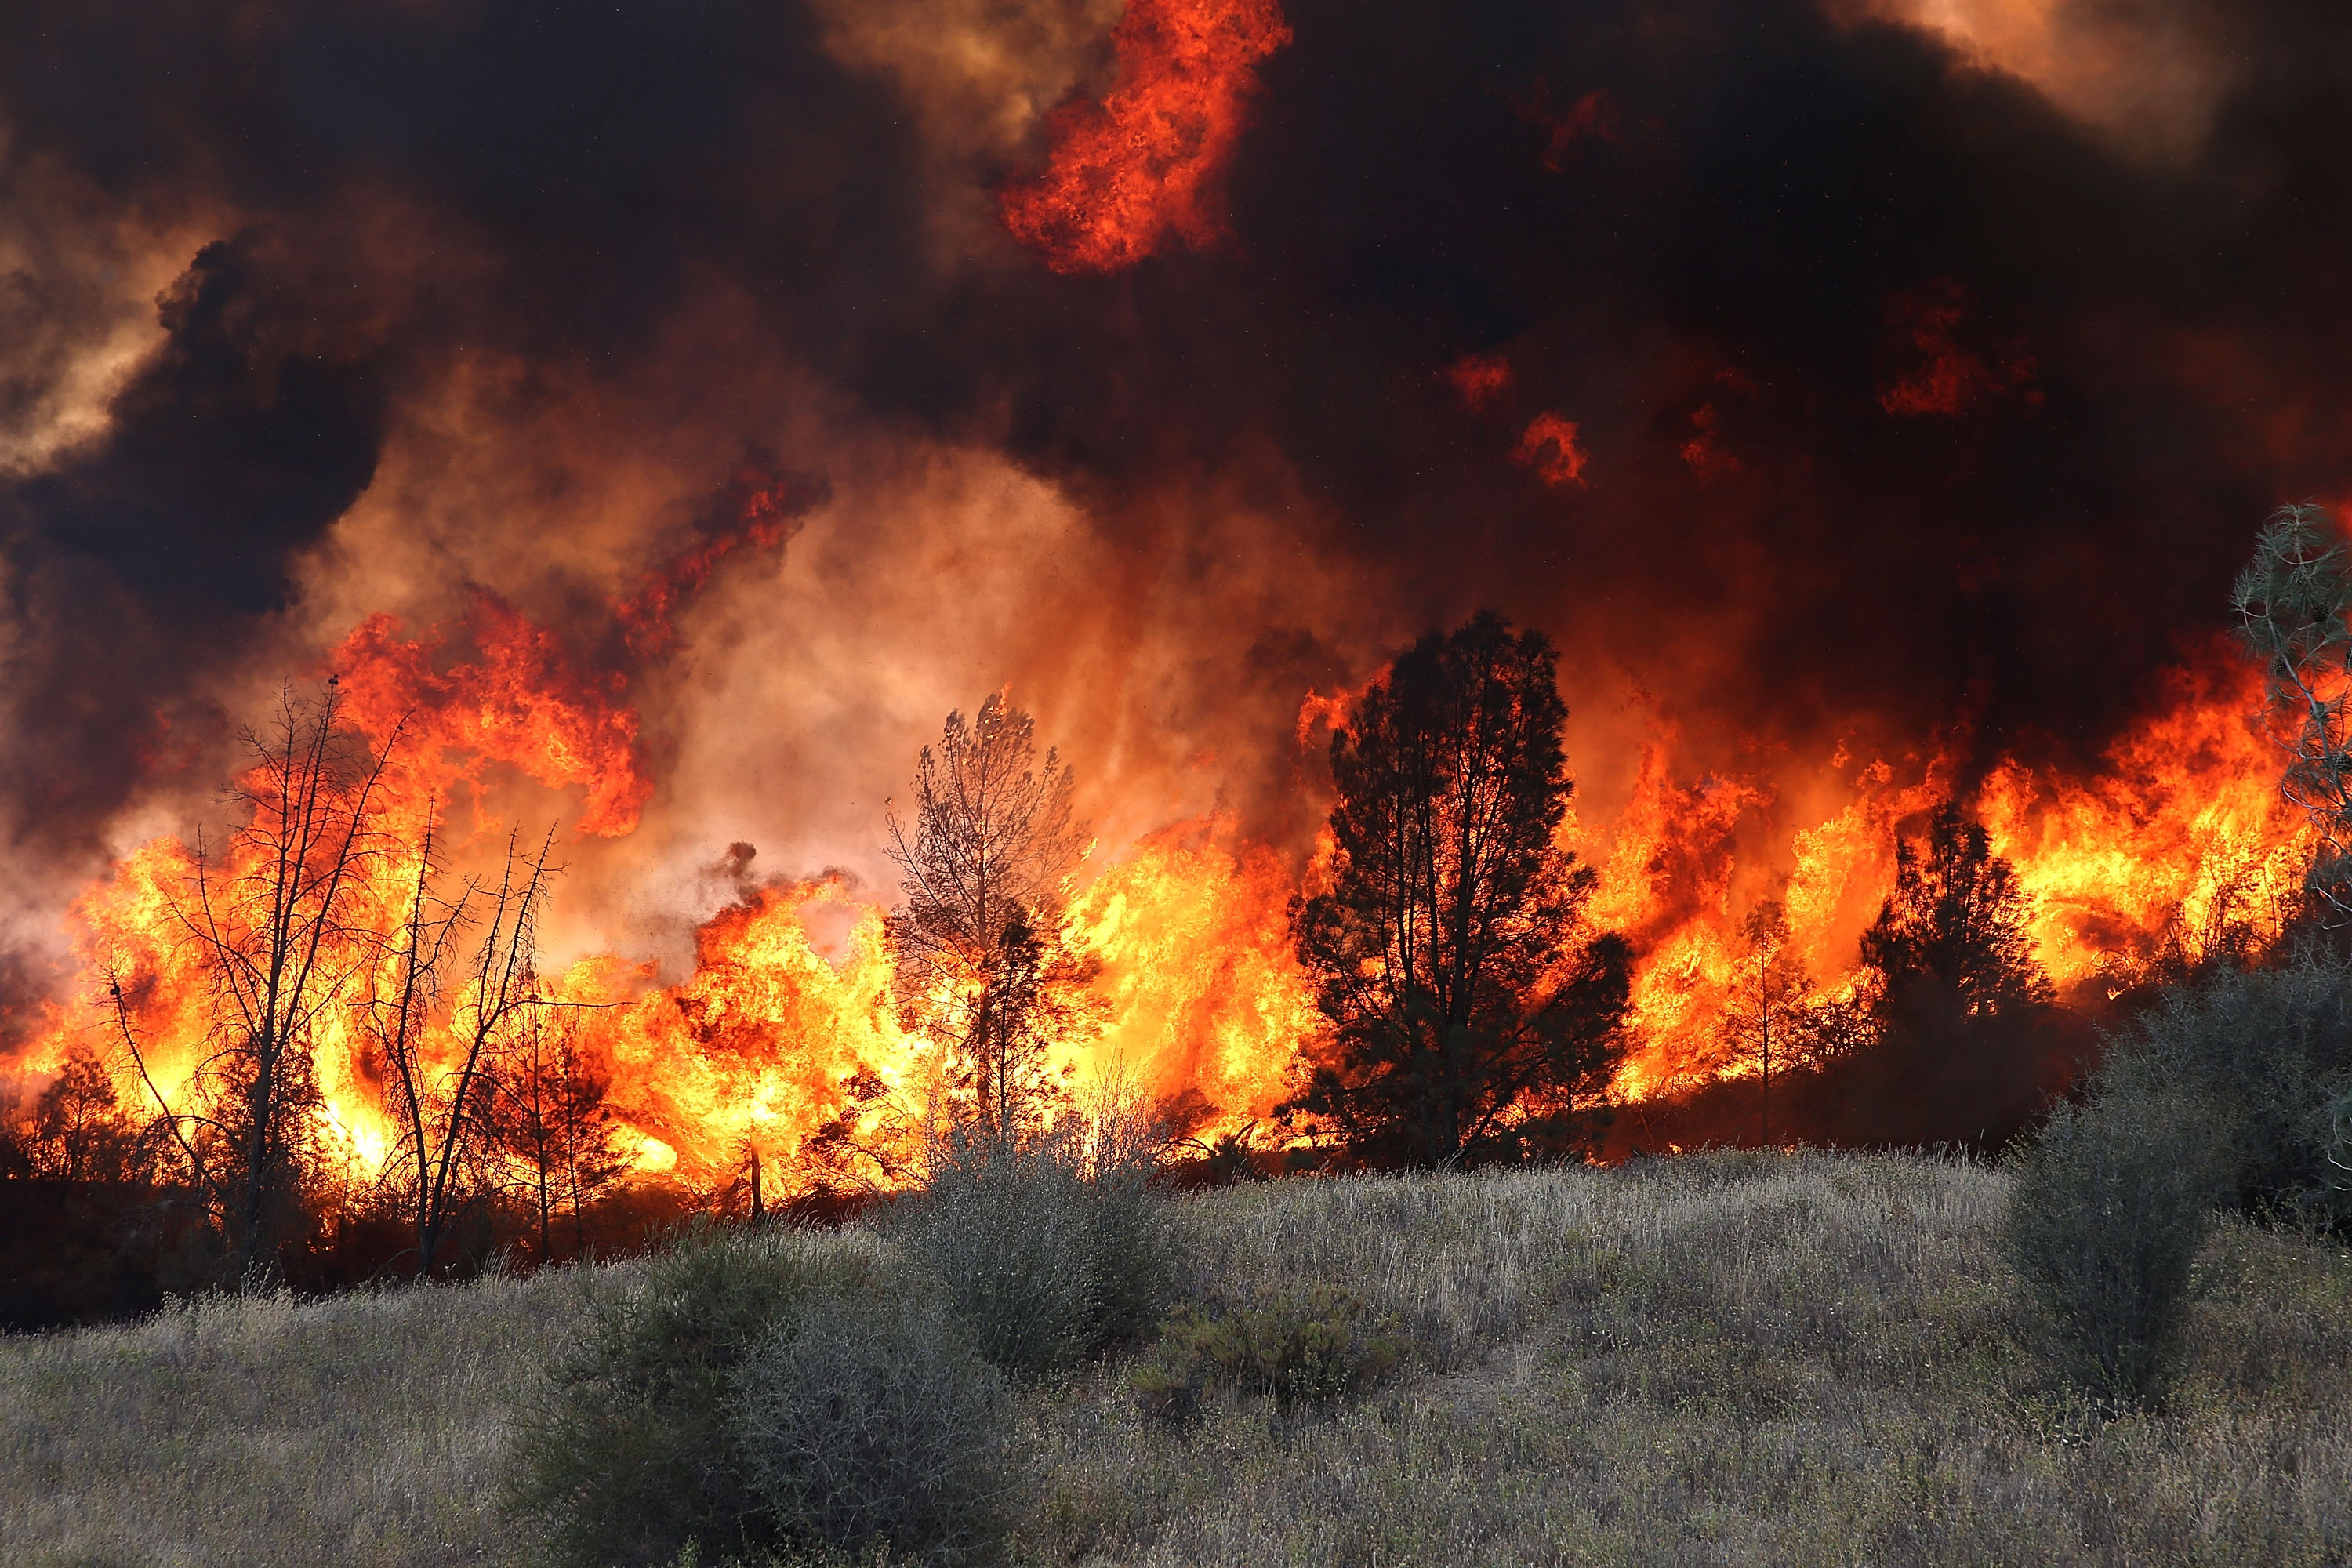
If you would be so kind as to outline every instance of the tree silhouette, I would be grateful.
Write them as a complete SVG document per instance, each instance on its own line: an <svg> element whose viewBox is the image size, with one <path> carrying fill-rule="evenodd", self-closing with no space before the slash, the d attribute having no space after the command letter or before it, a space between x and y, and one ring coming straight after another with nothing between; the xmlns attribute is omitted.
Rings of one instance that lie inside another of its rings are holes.
<svg viewBox="0 0 2352 1568"><path fill-rule="evenodd" d="M1814 984L1790 945L1790 929L1784 906L1778 900L1761 900L1742 921L1741 954L1733 973L1732 993L1724 1021L1727 1041L1735 1060L1755 1062L1759 1069L1759 1142L1765 1146L1771 1142L1770 1093L1775 1067L1783 1072L1813 1055Z"/></svg>
<svg viewBox="0 0 2352 1568"><path fill-rule="evenodd" d="M1622 937L1587 932L1580 917L1595 876L1556 841L1572 787L1560 739L1568 710L1556 688L1557 656L1547 639L1486 611L1452 634L1426 636L1369 689L1330 745L1335 784L1329 889L1294 906L1294 938L1329 1028L1288 1111L1325 1122L1360 1160L1426 1167L1578 1146L1584 1103L1601 1091L1621 1052L1631 957Z"/></svg>
<svg viewBox="0 0 2352 1568"><path fill-rule="evenodd" d="M139 1179L149 1166L148 1144L121 1104L112 1076L97 1056L79 1047L69 1054L57 1075L28 1107L15 1139L26 1174L68 1182L121 1182Z"/></svg>
<svg viewBox="0 0 2352 1568"><path fill-rule="evenodd" d="M579 1051L572 1015L545 1007L533 1007L520 1013L513 1044L495 1059L487 1071L486 1123L535 1218L540 1260L551 1259L554 1217L568 1210L575 1257L586 1251L585 1211L594 1198L629 1168L618 1125L605 1103L610 1083Z"/></svg>
<svg viewBox="0 0 2352 1568"><path fill-rule="evenodd" d="M1879 979L1882 1010L1928 1009L1959 1021L1989 1021L2049 1004L2053 995L2025 930L2032 904L2008 861L1991 853L1987 830L1966 816L1955 801L1946 801L1932 816L1924 847L1906 840L1897 846L1895 888L1862 939L1862 959Z"/></svg>

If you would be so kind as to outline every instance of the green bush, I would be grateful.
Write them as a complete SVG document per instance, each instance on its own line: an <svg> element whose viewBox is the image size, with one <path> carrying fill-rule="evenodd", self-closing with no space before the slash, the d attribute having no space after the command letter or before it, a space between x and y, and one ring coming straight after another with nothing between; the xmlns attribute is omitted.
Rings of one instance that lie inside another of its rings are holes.
<svg viewBox="0 0 2352 1568"><path fill-rule="evenodd" d="M2158 1392L2191 1292L2193 1266L2226 1187L2200 1104L2177 1096L2097 1094L2084 1107L2060 1103L2044 1124L2015 1151L2003 1244L2030 1300L2041 1352L2053 1371L2106 1407L2129 1406Z"/></svg>
<svg viewBox="0 0 2352 1568"><path fill-rule="evenodd" d="M1407 1346L1403 1339L1357 1294L1335 1285L1288 1287L1256 1300L1192 1307L1170 1319L1152 1352L1129 1372L1129 1384L1146 1413L1174 1420L1191 1415L1208 1388L1218 1387L1272 1397L1281 1408L1345 1397L1378 1384L1394 1369Z"/></svg>
<svg viewBox="0 0 2352 1568"><path fill-rule="evenodd" d="M580 1344L553 1368L542 1400L521 1415L509 1488L509 1506L537 1527L553 1561L580 1568L667 1563L693 1543L711 1552L751 1551L778 1539L731 1426L737 1371L800 1300L875 1285L885 1260L870 1237L773 1232L690 1235L642 1264L627 1286L593 1307L590 1327Z"/></svg>
<svg viewBox="0 0 2352 1568"><path fill-rule="evenodd" d="M2340 1227L2352 1220L2352 1198L2336 1109L2352 1090L2352 963L2314 951L2278 969L2249 972L2222 971L2168 992L2157 1005L2118 1031L2098 1079L2105 1095L2118 1100L2165 1102L2187 1097L2198 1102L2208 1142L2226 1162L2226 1177L2237 1205L2248 1212Z"/></svg>
<svg viewBox="0 0 2352 1568"><path fill-rule="evenodd" d="M736 1443L747 1465L751 1489L783 1537L812 1550L866 1549L877 1542L937 1561L954 1561L982 1546L994 1534L995 1499L1000 1495L1007 1394L1002 1375L976 1356L932 1294L902 1289L878 1294L866 1289L814 1297L735 1369Z"/></svg>
<svg viewBox="0 0 2352 1568"><path fill-rule="evenodd" d="M1093 1143L1069 1131L1013 1145L980 1136L950 1135L934 1151L927 1188L897 1205L887 1229L914 1264L932 1278L986 1360L1017 1376L1032 1378L1148 1331L1166 1307L1177 1262L1176 1231L1167 1199L1150 1186L1149 1156L1105 1139Z"/></svg>

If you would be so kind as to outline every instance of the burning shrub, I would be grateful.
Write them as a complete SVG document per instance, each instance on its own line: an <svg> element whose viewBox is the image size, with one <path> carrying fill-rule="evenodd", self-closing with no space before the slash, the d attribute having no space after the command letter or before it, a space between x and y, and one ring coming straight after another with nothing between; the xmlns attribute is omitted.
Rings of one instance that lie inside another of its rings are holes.
<svg viewBox="0 0 2352 1568"><path fill-rule="evenodd" d="M544 1400L520 1425L509 1503L541 1528L553 1560L589 1568L670 1563L691 1543L719 1550L757 1549L782 1539L732 1421L738 1373L803 1305L880 1287L886 1258L868 1237L789 1232L690 1237L645 1263L630 1287L596 1305L585 1340L553 1370Z"/></svg>
<svg viewBox="0 0 2352 1568"><path fill-rule="evenodd" d="M1282 1407L1343 1397L1375 1384L1394 1370L1405 1343L1354 1291L1327 1284L1284 1289L1257 1300L1192 1308L1171 1320L1152 1353L1130 1373L1129 1382L1147 1413L1168 1418L1187 1416L1208 1387L1222 1386L1271 1397Z"/></svg>
<svg viewBox="0 0 2352 1568"><path fill-rule="evenodd" d="M819 1550L870 1547L875 1542L950 1561L984 1543L992 1532L1003 1450L1006 1388L1002 1375L977 1357L930 1292L849 1289L814 1297L735 1370L736 1437L752 1489L782 1535Z"/></svg>
<svg viewBox="0 0 2352 1568"><path fill-rule="evenodd" d="M936 1279L988 1361L1018 1376L1035 1376L1148 1331L1165 1306L1176 1259L1176 1234L1166 1199L1151 1187L1149 1146L1099 1117L1091 1141L1071 1128L1024 1142L959 1131L940 1141L927 1189L903 1205L891 1229L914 1262Z"/></svg>
<svg viewBox="0 0 2352 1568"><path fill-rule="evenodd" d="M2040 1319L2042 1352L2058 1373L2108 1405L2131 1405L2156 1390L2189 1298L2194 1260L2208 1234L2223 1185L2200 1107L2191 1100L2103 1092L2082 1107L2062 1102L2017 1155L2003 1242Z"/></svg>

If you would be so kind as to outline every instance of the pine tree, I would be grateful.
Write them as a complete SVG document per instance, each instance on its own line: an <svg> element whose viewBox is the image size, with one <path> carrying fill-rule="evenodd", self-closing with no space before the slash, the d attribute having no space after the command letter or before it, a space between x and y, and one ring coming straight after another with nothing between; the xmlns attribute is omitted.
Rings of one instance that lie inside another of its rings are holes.
<svg viewBox="0 0 2352 1568"><path fill-rule="evenodd" d="M1339 799L1331 814L1330 889L1294 907L1295 941L1329 1030L1287 1111L1319 1121L1366 1163L1432 1166L1576 1148L1588 1128L1581 1110L1604 1089L1620 1053L1631 956L1622 937L1587 931L1580 918L1595 876L1558 842L1571 789L1561 737L1568 710L1557 689L1557 657L1547 638L1483 612L1454 633L1424 637L1367 690L1329 752Z"/></svg>

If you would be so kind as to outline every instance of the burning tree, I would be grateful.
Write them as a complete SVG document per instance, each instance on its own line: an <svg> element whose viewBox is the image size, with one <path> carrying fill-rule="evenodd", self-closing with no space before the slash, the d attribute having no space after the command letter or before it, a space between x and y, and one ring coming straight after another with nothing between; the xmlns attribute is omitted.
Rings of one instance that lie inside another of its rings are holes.
<svg viewBox="0 0 2352 1568"><path fill-rule="evenodd" d="M2352 917L2352 556L2319 506L2305 504L2281 508L2259 532L2254 553L2233 584L2231 603L2240 618L2240 644L2263 669L2265 679L2260 720L2289 758L2280 790L2312 823L2321 844L2308 872L2307 889L2340 921Z"/></svg>
<svg viewBox="0 0 2352 1568"><path fill-rule="evenodd" d="M572 1017L534 1007L521 1016L513 1045L490 1066L483 1101L488 1129L536 1219L540 1259L551 1258L553 1222L558 1211L569 1211L575 1255L586 1250L585 1211L590 1202L629 1167L617 1126L606 1102L608 1081L580 1052Z"/></svg>
<svg viewBox="0 0 2352 1568"><path fill-rule="evenodd" d="M1736 1058L1757 1062L1759 1076L1759 1144L1770 1143L1770 1089L1776 1058L1782 1072L1809 1054L1803 1047L1811 1033L1813 984L1790 946L1790 932L1784 904L1769 899L1759 903L1741 924L1744 954L1734 974L1732 993L1725 1017L1726 1036Z"/></svg>
<svg viewBox="0 0 2352 1568"><path fill-rule="evenodd" d="M480 1164L491 1131L491 1066L517 1024L551 1005L539 994L534 964L536 916L547 891L552 829L533 857L523 857L510 836L497 883L467 882L451 900L435 894L434 832L429 817L419 845L415 885L400 931L388 941L366 1010L367 1027L387 1082L399 1152L387 1174L405 1185L403 1204L414 1231L418 1275L427 1273L457 1220L488 1183L470 1179L469 1168ZM449 1025L449 1047L436 1052L429 1037L456 939L480 908L482 924Z"/></svg>
<svg viewBox="0 0 2352 1568"><path fill-rule="evenodd" d="M253 763L231 791L250 814L216 855L199 834L189 888L172 906L211 986L212 1050L194 1076L204 1109L173 1110L154 1084L119 982L110 987L121 1034L137 1070L158 1103L166 1134L186 1162L188 1175L236 1248L241 1280L259 1279L267 1237L284 1227L286 1211L299 1196L320 1098L313 1071L316 1032L373 949L359 910L368 864L385 851L374 799L392 742L374 756L341 725L338 684L331 679L315 702L283 692L275 726L243 736Z"/></svg>
<svg viewBox="0 0 2352 1568"><path fill-rule="evenodd" d="M1082 989L1088 967L1060 934L1066 880L1088 848L1087 826L1072 821L1074 774L1052 748L1036 768L1032 719L997 693L987 698L972 722L951 711L938 748L923 748L913 782L915 820L911 836L895 808L888 818L888 854L901 871L906 905L887 922L906 1021L940 1048L950 1115L1009 1144L1032 1132L1048 1107L1066 1092L1048 1058L1048 1041L1083 1027L1090 1016Z"/></svg>
<svg viewBox="0 0 2352 1568"><path fill-rule="evenodd" d="M1288 1110L1326 1121L1360 1158L1429 1167L1575 1144L1579 1105L1603 1089L1619 1054L1632 960L1622 937L1586 933L1580 916L1596 877L1556 841L1572 789L1560 737L1568 711L1556 685L1557 653L1539 632L1517 632L1489 611L1451 634L1424 637L1363 695L1349 727L1334 733L1329 757L1339 796L1329 819L1334 842L1329 890L1293 906L1296 943L1331 1033Z"/></svg>

